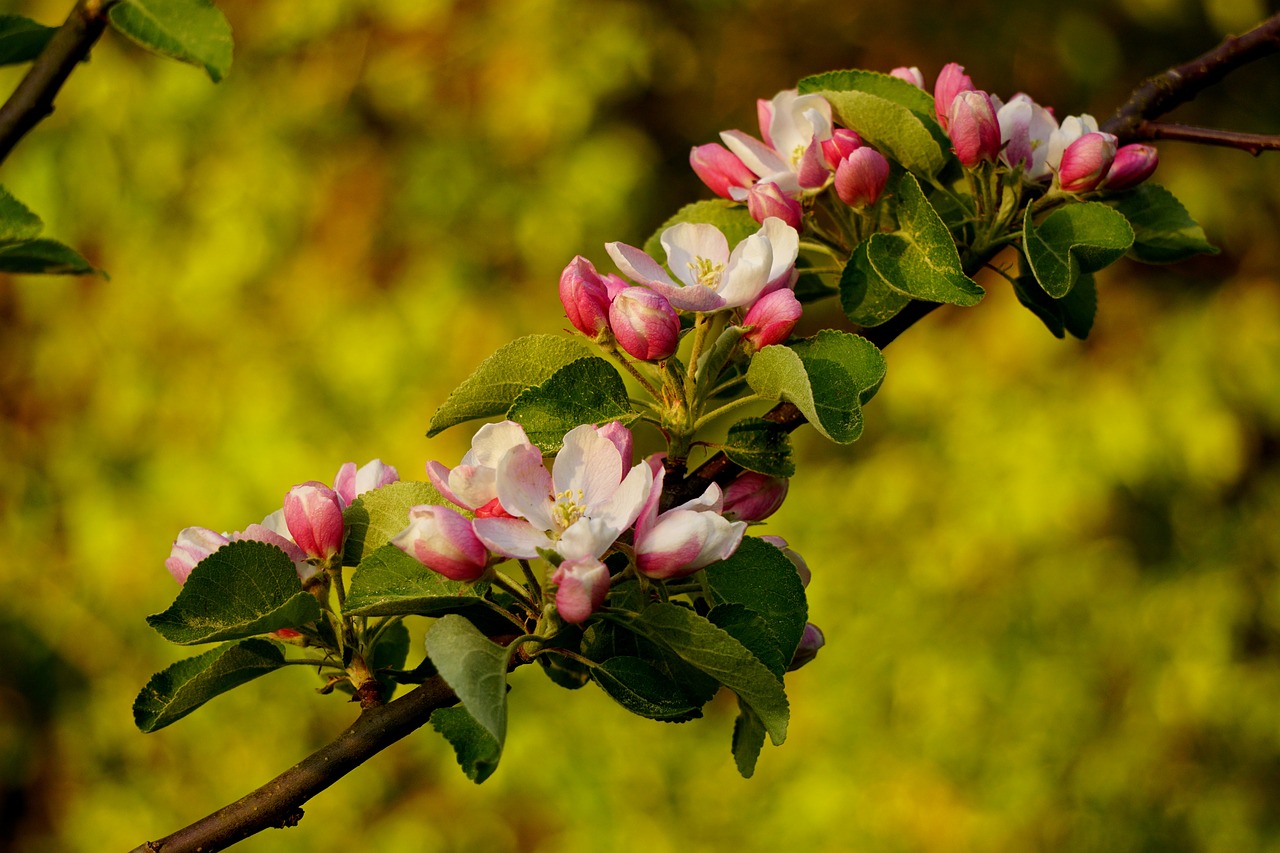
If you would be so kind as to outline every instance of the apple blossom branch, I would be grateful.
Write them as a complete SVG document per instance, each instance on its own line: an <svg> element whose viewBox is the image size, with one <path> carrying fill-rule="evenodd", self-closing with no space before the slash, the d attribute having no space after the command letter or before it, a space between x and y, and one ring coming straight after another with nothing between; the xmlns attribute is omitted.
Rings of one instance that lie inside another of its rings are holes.
<svg viewBox="0 0 1280 853"><path fill-rule="evenodd" d="M108 24L107 11L119 0L78 0L62 26L57 30L9 98L0 108L0 163L5 160L19 141L38 123L53 112L53 100L77 64L84 61Z"/></svg>
<svg viewBox="0 0 1280 853"><path fill-rule="evenodd" d="M1164 139L1239 148L1256 156L1264 150L1280 150L1280 135L1241 133L1153 121L1196 97L1201 91L1223 79L1233 71L1255 60L1280 52L1280 14L1276 14L1242 36L1229 36L1219 46L1187 63L1175 66L1144 81L1118 111L1102 125L1101 129L1114 134L1123 142Z"/></svg>
<svg viewBox="0 0 1280 853"><path fill-rule="evenodd" d="M207 853L224 849L265 829L295 826L303 815L301 806L386 747L398 741L427 723L433 711L456 704L457 699L441 677L435 676L389 704L367 709L341 734L298 764L244 797L166 837L140 845L132 853L190 853L195 850Z"/></svg>

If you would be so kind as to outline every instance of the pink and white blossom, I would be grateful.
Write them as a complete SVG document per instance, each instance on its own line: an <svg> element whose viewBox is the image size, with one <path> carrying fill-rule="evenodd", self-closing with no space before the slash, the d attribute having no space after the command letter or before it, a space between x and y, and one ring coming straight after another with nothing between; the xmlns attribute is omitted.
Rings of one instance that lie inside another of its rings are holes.
<svg viewBox="0 0 1280 853"><path fill-rule="evenodd" d="M833 127L830 104L818 94L801 95L795 90L786 90L778 93L766 107L758 105L764 143L738 130L723 131L720 135L725 145L763 182L775 182L783 193L797 194L803 190L821 188L831 177L822 152L822 143L831 137ZM764 132L765 120L769 128Z"/></svg>
<svg viewBox="0 0 1280 853"><path fill-rule="evenodd" d="M426 471L432 484L440 494L455 505L475 511L477 518L492 514L505 515L498 498L496 482L498 464L506 453L516 447L536 449L528 439L522 427L512 420L482 426L472 439L471 448L464 456L459 465L451 469L437 461L427 462Z"/></svg>
<svg viewBox="0 0 1280 853"><path fill-rule="evenodd" d="M631 459L624 457L618 431L624 427L581 425L567 433L549 473L537 448L517 445L508 450L497 463L495 484L498 498L508 517L475 518L474 532L490 550L511 558L530 559L539 556L539 549L554 551L567 560L601 557L616 540L635 521L650 494L654 479L648 465L642 463L627 469Z"/></svg>
<svg viewBox="0 0 1280 853"><path fill-rule="evenodd" d="M285 552L293 563L300 580L305 582L320 572L322 567L310 561L307 555L292 539L285 521L283 508L270 514L259 524L251 524L243 531L235 533L230 537L232 541L248 540L262 542L276 546Z"/></svg>
<svg viewBox="0 0 1280 853"><path fill-rule="evenodd" d="M379 459L375 459L358 468L354 462L343 463L334 480L334 490L338 495L344 508L349 505L359 496L367 492L398 481L400 476L394 467L385 464Z"/></svg>
<svg viewBox="0 0 1280 853"><path fill-rule="evenodd" d="M283 507L284 519L292 539L310 558L323 562L328 561L342 551L344 528L341 499L333 489L316 481L309 481L292 488L285 497Z"/></svg>
<svg viewBox="0 0 1280 853"><path fill-rule="evenodd" d="M555 596L556 608L562 619L572 624L580 624L603 605L610 583L610 576L607 567L598 559L589 556L562 562L550 579L557 587Z"/></svg>
<svg viewBox="0 0 1280 853"><path fill-rule="evenodd" d="M679 311L709 312L749 305L766 292L793 284L799 241L798 232L781 219L771 217L766 219L759 231L743 240L730 252L726 236L711 224L680 223L665 230L660 237L675 279L655 260L640 249L617 242L606 244L607 251L626 276L662 295Z"/></svg>
<svg viewBox="0 0 1280 853"><path fill-rule="evenodd" d="M1058 127L1050 134L1046 156L1046 167L1056 174L1059 170L1062 157L1067 148L1085 134L1098 132L1099 128L1096 120L1093 116L1086 114L1078 116L1067 116Z"/></svg>
<svg viewBox="0 0 1280 853"><path fill-rule="evenodd" d="M901 66L893 69L889 72L890 76L896 77L910 83L920 89L924 89L924 78L922 73L918 67L913 66L911 67Z"/></svg>
<svg viewBox="0 0 1280 853"><path fill-rule="evenodd" d="M665 472L660 463L655 463L656 472L651 493L636 522L635 535L636 568L648 577L666 580L684 576L713 563L726 559L736 551L748 525L742 521L731 522L722 515L722 491L713 482L701 496L660 514L658 507Z"/></svg>
<svg viewBox="0 0 1280 853"><path fill-rule="evenodd" d="M1034 182L1048 177L1052 174L1048 163L1049 141L1058 124L1050 110L1036 103L1027 95L1019 93L997 110L997 120L1000 127L1002 147L1001 158L1010 168L1022 168L1024 178Z"/></svg>
<svg viewBox="0 0 1280 853"><path fill-rule="evenodd" d="M474 532L471 521L447 507L435 505L418 505L409 510L409 525L392 539L391 543L416 559L426 567L453 581L474 581L485 573L488 561L488 551Z"/></svg>
<svg viewBox="0 0 1280 853"><path fill-rule="evenodd" d="M692 148L690 156L690 165L701 180L720 197L730 200L732 188L749 188L756 182L756 175L742 162L740 158L718 143L708 143Z"/></svg>
<svg viewBox="0 0 1280 853"><path fill-rule="evenodd" d="M947 111L947 133L953 144L953 150L963 166L972 168L983 162L994 162L999 155L1001 144L1001 132L995 108L989 95L983 91L970 89L957 92Z"/></svg>
<svg viewBox="0 0 1280 853"><path fill-rule="evenodd" d="M178 584L183 584L194 567L231 540L226 536L207 528L194 526L182 529L173 543L170 556L165 560L165 565Z"/></svg>

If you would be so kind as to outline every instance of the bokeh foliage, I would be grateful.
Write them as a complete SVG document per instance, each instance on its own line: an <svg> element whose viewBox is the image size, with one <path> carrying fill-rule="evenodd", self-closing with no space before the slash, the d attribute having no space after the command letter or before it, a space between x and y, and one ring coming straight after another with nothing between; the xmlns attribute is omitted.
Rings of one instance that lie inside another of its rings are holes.
<svg viewBox="0 0 1280 853"><path fill-rule="evenodd" d="M175 654L143 621L174 597L162 560L180 527L240 528L276 507L288 486L378 456L416 478L427 458L455 462L467 445L465 428L423 438L432 410L483 357L515 336L564 328L554 280L575 252L607 268L605 240L637 244L680 203L706 196L684 163L689 146L754 122L754 100L827 68L964 63L977 82L1005 95L1022 88L1064 112L1108 112L1139 78L1197 53L1267 12L1251 0L952 4L947 28L929 4L509 0L506 4L351 0L309 4L224 0L238 49L224 83L107 38L0 172L0 181L111 278L0 280L0 523L11 579L0 613L0 826L0 849L124 849L203 815L302 758L355 716L299 669L272 674L154 736L135 732L129 709L138 686ZM505 765L481 788L461 780L445 741L424 729L313 801L299 827L247 841L242 850L439 850L1266 850L1280 848L1280 532L1280 285L1277 281L1277 159L1166 144L1160 173L1225 252L1168 269L1123 265L1100 278L1100 318L1087 344L1055 341L993 277L981 307L939 311L889 349L889 373L857 445L836 448L799 432L793 496L766 531L785 535L813 566L812 608L830 643L816 662L788 679L794 714L788 748L763 753L753 781L738 780L724 741L733 705L712 705L710 720L654 728L590 688L569 696L529 669L517 677ZM1223 83L1177 116L1273 133L1280 88L1274 59ZM13 11L55 24L70 3L26 0Z"/></svg>

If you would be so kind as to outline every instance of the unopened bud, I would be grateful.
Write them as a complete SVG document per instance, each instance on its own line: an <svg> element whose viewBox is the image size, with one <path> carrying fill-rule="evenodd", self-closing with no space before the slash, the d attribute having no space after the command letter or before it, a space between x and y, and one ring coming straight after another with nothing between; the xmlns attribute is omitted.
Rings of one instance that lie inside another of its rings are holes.
<svg viewBox="0 0 1280 853"><path fill-rule="evenodd" d="M600 276L590 261L577 255L563 270L559 284L559 295L567 316L573 326L587 337L595 339L608 327L608 315L610 296L605 280Z"/></svg>
<svg viewBox="0 0 1280 853"><path fill-rule="evenodd" d="M1066 192L1079 193L1096 189L1107 175L1116 155L1116 137L1110 133L1092 132L1083 135L1070 144L1063 152L1058 173L1059 186Z"/></svg>
<svg viewBox="0 0 1280 853"><path fill-rule="evenodd" d="M996 113L989 95L979 90L963 90L956 95L948 111L947 133L953 144L953 149L963 166L971 168L984 161L994 162L999 154L1001 146L1001 133Z"/></svg>
<svg viewBox="0 0 1280 853"><path fill-rule="evenodd" d="M758 299L747 312L744 321L744 325L752 328L742 336L749 351L754 352L770 345L782 343L787 339L801 315L802 307L792 291L786 288L773 291Z"/></svg>
<svg viewBox="0 0 1280 853"><path fill-rule="evenodd" d="M863 208L874 204L882 194L889 178L890 168L888 160L874 148L864 147L852 152L840 162L836 170L835 185L837 195L848 205L855 208Z"/></svg>
<svg viewBox="0 0 1280 853"><path fill-rule="evenodd" d="M893 69L889 72L890 76L896 77L904 80L919 88L924 89L924 78L919 68L914 66L910 67L901 66Z"/></svg>
<svg viewBox="0 0 1280 853"><path fill-rule="evenodd" d="M656 361L668 358L676 351L679 340L679 318L669 302L660 294L642 287L628 287L615 297L609 309L609 325L618 343L626 353L641 361Z"/></svg>
<svg viewBox="0 0 1280 853"><path fill-rule="evenodd" d="M487 565L488 551L475 534L471 522L460 514L446 507L434 505L419 505L409 509L409 526L392 539L391 543L416 559L426 567L453 581L473 581L483 575Z"/></svg>
<svg viewBox="0 0 1280 853"><path fill-rule="evenodd" d="M774 514L782 506L788 491L789 483L788 479L775 477L747 470L733 480L725 490L723 511L726 516L732 515L735 520L751 522L764 520Z"/></svg>
<svg viewBox="0 0 1280 853"><path fill-rule="evenodd" d="M944 130L948 129L950 107L955 98L960 92L974 89L972 79L964 73L964 67L956 63L952 62L946 64L936 79L934 90L935 106L935 115Z"/></svg>
<svg viewBox="0 0 1280 853"><path fill-rule="evenodd" d="M1152 146L1141 144L1129 144L1118 149L1101 187L1110 190L1121 190L1128 189L1141 183L1151 176L1158 164L1158 151Z"/></svg>
<svg viewBox="0 0 1280 853"><path fill-rule="evenodd" d="M812 623L806 623L802 637L787 671L793 671L805 665L814 659L819 651L825 644L825 638L821 630Z"/></svg>
<svg viewBox="0 0 1280 853"><path fill-rule="evenodd" d="M861 138L855 131L845 128L835 128L831 138L821 143L826 162L832 170L837 168L841 160L847 157L863 145Z"/></svg>
<svg viewBox="0 0 1280 853"><path fill-rule="evenodd" d="M285 497L283 504L284 519L292 539L310 558L326 562L340 552L343 544L344 528L341 501L336 491L314 480L293 487Z"/></svg>
<svg viewBox="0 0 1280 853"><path fill-rule="evenodd" d="M690 164L697 175L716 195L727 199L731 198L730 187L750 188L756 179L755 174L744 164L740 158L718 143L709 143L692 148L690 156Z"/></svg>
<svg viewBox="0 0 1280 853"><path fill-rule="evenodd" d="M746 198L749 213L757 222L762 223L771 216L779 218L798 231L802 228L802 209L798 201L784 194L774 182L757 183L749 190Z"/></svg>

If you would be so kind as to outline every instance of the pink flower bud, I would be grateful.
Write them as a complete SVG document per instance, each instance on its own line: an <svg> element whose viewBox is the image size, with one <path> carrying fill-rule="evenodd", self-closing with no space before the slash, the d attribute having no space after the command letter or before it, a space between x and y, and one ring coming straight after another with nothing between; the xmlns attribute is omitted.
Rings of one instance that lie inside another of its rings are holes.
<svg viewBox="0 0 1280 853"><path fill-rule="evenodd" d="M309 481L292 488L283 501L284 519L293 541L311 558L326 562L341 551L344 534L341 500L336 492L323 484L315 481Z"/></svg>
<svg viewBox="0 0 1280 853"><path fill-rule="evenodd" d="M988 94L977 90L968 89L957 93L948 110L947 133L953 144L953 149L963 166L972 168L982 161L994 162L999 154L1001 146L1001 133L995 109Z"/></svg>
<svg viewBox="0 0 1280 853"><path fill-rule="evenodd" d="M919 88L924 89L924 78L919 68L914 66L910 67L901 66L893 69L889 72L891 76L899 78L904 80Z"/></svg>
<svg viewBox="0 0 1280 853"><path fill-rule="evenodd" d="M287 529L283 522L283 510L278 510L265 518L263 524L251 524L242 532L236 532L230 537L233 542L245 540L261 542L273 545L284 551L293 562L300 581L305 582L323 570L307 560L307 556L297 544L286 535Z"/></svg>
<svg viewBox="0 0 1280 853"><path fill-rule="evenodd" d="M805 665L814 659L819 651L825 644L825 639L821 630L812 623L807 623L791 663L788 667L788 671L793 671Z"/></svg>
<svg viewBox="0 0 1280 853"><path fill-rule="evenodd" d="M573 326L585 336L597 339L608 326L608 316L610 297L606 283L596 270L591 262L581 256L577 256L563 270L559 284L559 294L567 316Z"/></svg>
<svg viewBox="0 0 1280 853"><path fill-rule="evenodd" d="M1096 189L1107 175L1116 155L1117 138L1109 133L1094 132L1083 135L1070 144L1062 154L1058 175L1059 186L1066 192L1080 193Z"/></svg>
<svg viewBox="0 0 1280 853"><path fill-rule="evenodd" d="M680 323L677 314L666 299L654 291L641 287L628 287L615 297L609 309L609 325L620 346L631 356L643 361L659 361L672 355L677 350Z"/></svg>
<svg viewBox="0 0 1280 853"><path fill-rule="evenodd" d="M757 99L757 116L762 139L766 146L772 148L774 144L771 135L770 131L773 119L774 111L773 101L768 99Z"/></svg>
<svg viewBox="0 0 1280 853"><path fill-rule="evenodd" d="M782 506L788 491L789 483L787 479L774 477L747 470L733 480L725 490L723 511L726 516L732 516L737 520L750 522L761 521L775 513Z"/></svg>
<svg viewBox="0 0 1280 853"><path fill-rule="evenodd" d="M727 199L731 198L730 187L749 188L756 180L755 174L744 164L740 158L718 143L709 143L692 148L690 156L690 164L697 175L716 195Z"/></svg>
<svg viewBox="0 0 1280 853"><path fill-rule="evenodd" d="M758 223L762 223L769 217L777 217L798 231L802 228L802 209L799 203L782 192L774 182L756 184L750 189L746 199L749 213Z"/></svg>
<svg viewBox="0 0 1280 853"><path fill-rule="evenodd" d="M172 546L170 557L165 560L166 567L177 582L183 585L194 567L207 557L229 542L228 537L207 528L199 527L189 527L180 531Z"/></svg>
<svg viewBox="0 0 1280 853"><path fill-rule="evenodd" d="M747 312L744 321L744 325L752 328L744 336L749 351L754 352L766 346L781 343L787 339L802 313L802 307L791 289L780 289L771 292L758 299Z"/></svg>
<svg viewBox="0 0 1280 853"><path fill-rule="evenodd" d="M356 497L364 493L398 481L398 473L394 467L386 465L379 459L375 459L358 468L355 463L349 462L342 465L334 480L334 488L345 507L350 505Z"/></svg>
<svg viewBox="0 0 1280 853"><path fill-rule="evenodd" d="M633 457L633 437L631 431L619 421L614 421L604 425L594 427L597 432L609 440L617 449L625 467L630 467Z"/></svg>
<svg viewBox="0 0 1280 853"><path fill-rule="evenodd" d="M1158 152L1154 147L1142 144L1129 144L1118 149L1111 166L1101 187L1110 190L1121 190L1130 188L1141 183L1151 176L1158 164Z"/></svg>
<svg viewBox="0 0 1280 853"><path fill-rule="evenodd" d="M587 556L563 562L552 576L551 581L558 586L555 598L557 611L563 620L572 624L580 624L603 605L610 583L609 570L600 560Z"/></svg>
<svg viewBox="0 0 1280 853"><path fill-rule="evenodd" d="M833 171L837 168L841 160L847 157L854 151L862 147L862 139L855 131L844 128L836 128L831 138L821 143L826 162Z"/></svg>
<svg viewBox="0 0 1280 853"><path fill-rule="evenodd" d="M434 505L418 505L409 510L409 526L392 539L392 543L430 569L453 581L472 581L484 574L488 559L488 551L475 534L471 522L460 514L446 507Z"/></svg>
<svg viewBox="0 0 1280 853"><path fill-rule="evenodd" d="M974 89L972 79L964 73L964 67L953 62L945 65L936 80L934 89L935 107L935 113L938 120L944 130L948 129L950 108L955 98L960 92Z"/></svg>
<svg viewBox="0 0 1280 853"><path fill-rule="evenodd" d="M890 165L886 158L873 148L864 147L852 152L840 162L836 170L835 185L837 194L845 203L854 208L862 208L874 204L883 192L890 174Z"/></svg>

